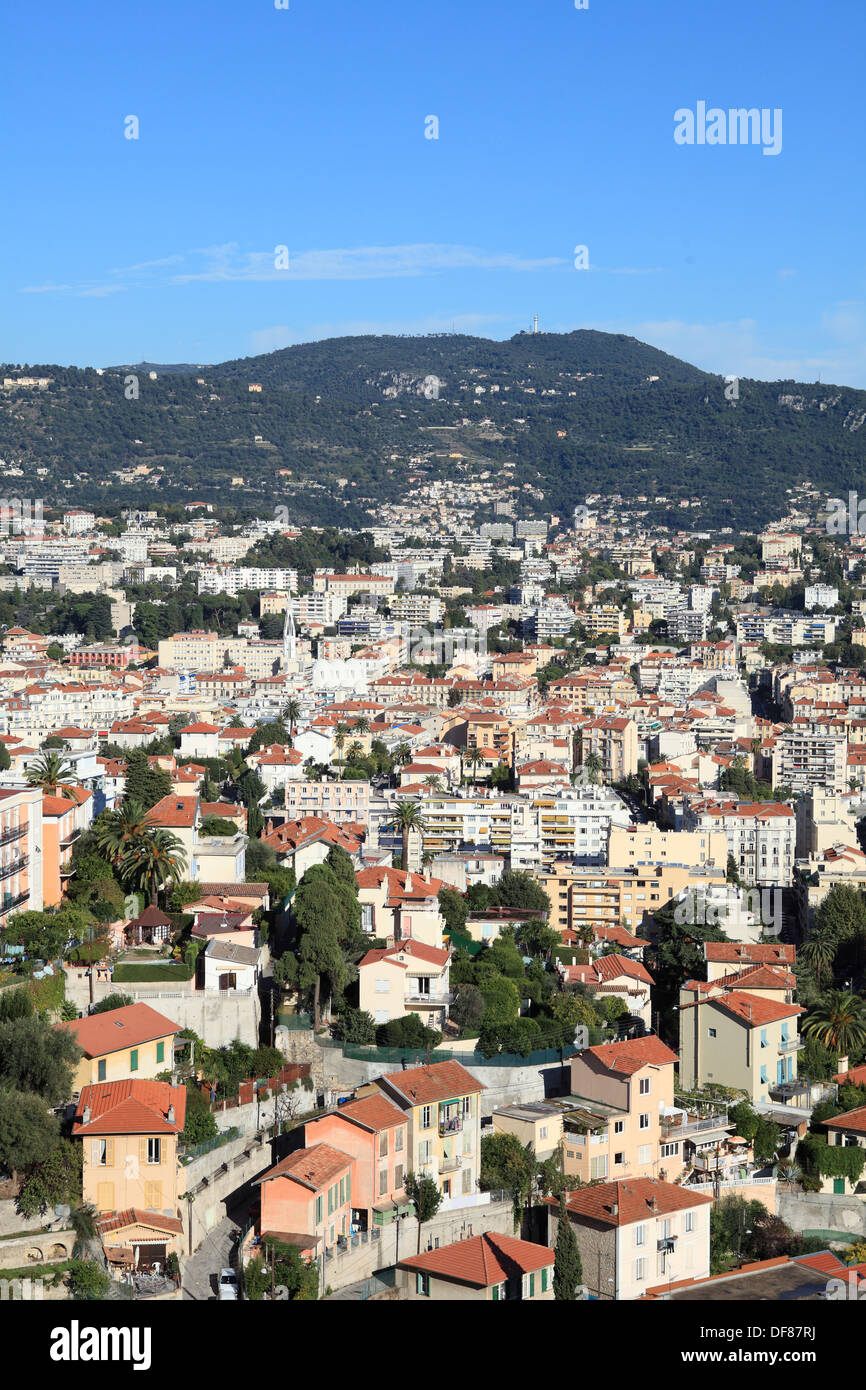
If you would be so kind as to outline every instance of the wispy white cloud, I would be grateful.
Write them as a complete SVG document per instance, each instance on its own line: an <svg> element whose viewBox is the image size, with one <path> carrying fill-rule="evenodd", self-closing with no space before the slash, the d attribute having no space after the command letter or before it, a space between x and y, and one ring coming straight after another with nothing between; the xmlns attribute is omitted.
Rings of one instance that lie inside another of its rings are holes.
<svg viewBox="0 0 866 1390"><path fill-rule="evenodd" d="M431 243L302 251L294 253L289 249L288 266L277 269L278 248L265 252L240 252L235 242L202 249L194 253L205 259L205 265L199 269L182 272L172 277L173 284L183 284L195 281L261 281L356 280L413 277L464 269L526 272L560 268L568 264L563 257L530 258L507 252L493 252L467 246Z"/></svg>

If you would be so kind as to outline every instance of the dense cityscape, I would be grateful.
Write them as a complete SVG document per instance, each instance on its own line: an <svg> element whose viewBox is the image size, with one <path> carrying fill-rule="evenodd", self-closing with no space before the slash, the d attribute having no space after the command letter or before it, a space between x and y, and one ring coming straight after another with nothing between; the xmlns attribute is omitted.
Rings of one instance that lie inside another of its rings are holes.
<svg viewBox="0 0 866 1390"><path fill-rule="evenodd" d="M292 527L282 504L241 524L194 500L172 521L155 506L105 515L6 500L0 602L29 620L5 625L0 683L0 856L3 969L0 993L0 1141L3 1274L54 1298L705 1300L735 1298L845 1298L866 1274L863 1215L866 1114L866 862L859 823L866 810L866 542L837 521L846 501L791 487L787 513L758 532L648 525L640 503L589 494L567 515L524 516L519 488L493 479L412 489L364 531Z"/></svg>

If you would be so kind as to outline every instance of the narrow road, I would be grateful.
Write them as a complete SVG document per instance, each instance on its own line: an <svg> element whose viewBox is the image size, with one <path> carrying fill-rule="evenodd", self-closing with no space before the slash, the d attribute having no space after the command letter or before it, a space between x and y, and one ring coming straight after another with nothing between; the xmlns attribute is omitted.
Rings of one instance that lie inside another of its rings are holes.
<svg viewBox="0 0 866 1390"><path fill-rule="evenodd" d="M235 1254L236 1244L241 1228L236 1220L227 1217L211 1230L199 1249L185 1260L183 1275L183 1299L194 1301L214 1301L217 1297L217 1279L221 1269L235 1266Z"/></svg>

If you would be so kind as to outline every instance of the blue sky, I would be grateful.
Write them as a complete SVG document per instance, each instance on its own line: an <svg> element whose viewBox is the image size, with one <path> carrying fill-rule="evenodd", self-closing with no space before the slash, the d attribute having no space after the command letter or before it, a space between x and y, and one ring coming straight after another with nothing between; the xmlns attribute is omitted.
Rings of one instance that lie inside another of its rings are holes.
<svg viewBox="0 0 866 1390"><path fill-rule="evenodd" d="M857 0L729 0L723 5L654 0L590 0L586 11L565 0L294 0L282 11L270 0L152 0L141 6L43 0L39 7L14 6L5 20L4 218L0 235L0 357L7 362L101 365L142 360L212 362L336 334L456 330L506 338L538 317L547 331L592 327L630 333L713 371L774 379L783 375L866 386L866 240L862 66L866 7ZM773 157L754 145L677 145L674 112L707 106L782 109L782 150ZM577 245L589 247L589 270L573 266ZM126 116L140 120L138 140L123 138ZM273 266L277 246L289 247L289 270ZM436 115L440 138L425 139L425 118Z"/></svg>

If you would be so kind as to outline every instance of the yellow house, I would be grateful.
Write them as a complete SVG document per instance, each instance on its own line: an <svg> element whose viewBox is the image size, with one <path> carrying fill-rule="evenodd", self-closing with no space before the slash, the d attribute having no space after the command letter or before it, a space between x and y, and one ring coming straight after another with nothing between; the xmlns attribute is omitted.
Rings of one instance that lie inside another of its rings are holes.
<svg viewBox="0 0 866 1390"><path fill-rule="evenodd" d="M446 1061L400 1071L380 1077L374 1082L409 1118L409 1144L408 1165L415 1173L430 1176L435 1180L444 1198L443 1209L447 1209L451 1200L477 1193L480 1174L480 1094L486 1087L457 1061Z"/></svg>
<svg viewBox="0 0 866 1390"><path fill-rule="evenodd" d="M561 1150L563 1138L563 1110L561 1106L540 1101L532 1101L501 1106L494 1110L492 1118L494 1134L514 1134L524 1148L529 1144L537 1160L542 1161L552 1157Z"/></svg>
<svg viewBox="0 0 866 1390"><path fill-rule="evenodd" d="M787 1099L797 1078L797 1054L802 1046L798 1036L796 1018L805 1011L803 1007L775 998L764 997L739 988L694 999L680 1004L680 1082L687 1089L714 1083L744 1091L753 1103L766 1103L772 1098Z"/></svg>
<svg viewBox="0 0 866 1390"><path fill-rule="evenodd" d="M564 1116L563 1154L564 1172L585 1182L638 1177L657 1178L663 1173L667 1179L679 1174L684 1166L681 1141L668 1142L663 1132L663 1117L674 1109L674 1069L677 1055L654 1034L588 1048L571 1059L571 1103L576 1107Z"/></svg>
<svg viewBox="0 0 866 1390"><path fill-rule="evenodd" d="M186 1089L161 1082L128 1080L84 1087L78 1100L72 1134L83 1142L83 1200L92 1203L99 1213L139 1210L176 1218L178 1212L178 1200L185 1187L184 1172L177 1159L177 1141L185 1122Z"/></svg>
<svg viewBox="0 0 866 1390"><path fill-rule="evenodd" d="M135 1004L56 1025L71 1034L84 1052L74 1074L73 1091L78 1092L87 1086L129 1078L150 1079L172 1068L174 1036L180 1031L177 1025L144 1003Z"/></svg>

